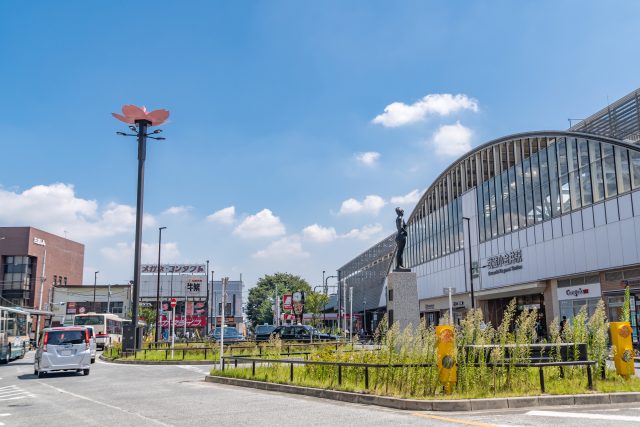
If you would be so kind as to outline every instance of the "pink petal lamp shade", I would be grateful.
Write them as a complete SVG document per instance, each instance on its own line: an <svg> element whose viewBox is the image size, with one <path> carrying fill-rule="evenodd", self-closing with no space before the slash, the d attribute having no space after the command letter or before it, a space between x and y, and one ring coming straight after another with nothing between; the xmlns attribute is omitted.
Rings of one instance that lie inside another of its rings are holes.
<svg viewBox="0 0 640 427"><path fill-rule="evenodd" d="M163 124L168 118L170 114L168 110L162 109L147 112L145 107L140 108L134 105L124 105L122 108L123 115L112 113L112 116L121 121L130 124L135 124L135 120L146 120L151 122L151 126L157 126Z"/></svg>

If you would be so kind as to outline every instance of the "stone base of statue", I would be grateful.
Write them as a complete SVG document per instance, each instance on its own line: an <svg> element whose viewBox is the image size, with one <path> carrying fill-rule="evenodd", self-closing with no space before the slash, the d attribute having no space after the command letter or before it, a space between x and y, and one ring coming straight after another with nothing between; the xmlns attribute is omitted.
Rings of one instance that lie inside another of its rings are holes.
<svg viewBox="0 0 640 427"><path fill-rule="evenodd" d="M401 269L406 271L399 271L396 269L387 276L387 312L390 325L398 321L401 333L410 324L416 329L419 325L420 320L419 309L419 302L417 288L417 279L416 274L407 269Z"/></svg>

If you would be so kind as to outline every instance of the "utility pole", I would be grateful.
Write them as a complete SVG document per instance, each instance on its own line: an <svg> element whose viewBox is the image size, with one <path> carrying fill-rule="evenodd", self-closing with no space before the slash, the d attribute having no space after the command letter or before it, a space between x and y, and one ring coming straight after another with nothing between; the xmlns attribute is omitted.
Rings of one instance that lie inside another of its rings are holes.
<svg viewBox="0 0 640 427"><path fill-rule="evenodd" d="M44 252L42 272L40 283L39 310L42 310L42 305L43 289L46 278L45 272L46 270L46 246ZM39 313L37 317L36 334L36 340L40 339L39 338L40 326L41 320L41 316Z"/></svg>
<svg viewBox="0 0 640 427"><path fill-rule="evenodd" d="M155 334L155 342L159 342L159 331L160 325L159 320L161 311L160 306L160 281L161 259L161 241L162 231L168 227L159 227L159 237L158 254L157 277L157 282L156 305L156 311Z"/></svg>
<svg viewBox="0 0 640 427"><path fill-rule="evenodd" d="M110 308L111 290L111 286L109 283L108 287L107 304L107 313L110 313Z"/></svg>
<svg viewBox="0 0 640 427"><path fill-rule="evenodd" d="M222 299L221 321L220 344L220 363L222 364L224 352L224 344L225 314L226 288L228 281L228 277L221 278L222 294L221 301Z"/></svg>
<svg viewBox="0 0 640 427"><path fill-rule="evenodd" d="M349 326L350 340L353 341L353 333L352 335L353 329L353 287L352 285L349 289L350 311Z"/></svg>
<svg viewBox="0 0 640 427"><path fill-rule="evenodd" d="M209 336L209 319L210 321L209 312L209 285L210 287L209 278L209 260L206 260L206 307L205 314L206 312L205 332L205 336Z"/></svg>
<svg viewBox="0 0 640 427"><path fill-rule="evenodd" d="M93 310L91 311L97 312L96 307L96 293L97 279L97 275L99 272L100 271L95 271L94 274L94 280L93 299Z"/></svg>
<svg viewBox="0 0 640 427"><path fill-rule="evenodd" d="M343 311L342 309L343 317L342 326L343 330L343 334L346 339L346 328L347 330L346 323L346 283L344 283L343 286L343 296L342 301Z"/></svg>

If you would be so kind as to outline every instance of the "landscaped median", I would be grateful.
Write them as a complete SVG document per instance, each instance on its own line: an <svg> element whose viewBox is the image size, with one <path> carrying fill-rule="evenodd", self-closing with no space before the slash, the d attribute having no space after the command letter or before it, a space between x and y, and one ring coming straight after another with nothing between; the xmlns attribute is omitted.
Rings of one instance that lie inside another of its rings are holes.
<svg viewBox="0 0 640 427"><path fill-rule="evenodd" d="M379 347L375 349L315 349L303 357L285 356L275 351L261 356L225 356L220 370L213 370L207 381L358 402L411 409L437 409L442 407L439 402L458 402L446 404L452 410L490 408L583 403L614 403L626 401L640 401L640 379L634 376L624 378L607 368L606 362L612 351L607 344L607 324L604 317L604 307L600 305L590 320L583 311L561 331L557 322L552 323L550 339L540 340L536 335L536 313L525 310L517 317L514 303L505 311L505 321L495 329L482 323L482 312L472 309L458 328L447 327L429 328L423 325L400 332L397 327L378 331Z"/></svg>

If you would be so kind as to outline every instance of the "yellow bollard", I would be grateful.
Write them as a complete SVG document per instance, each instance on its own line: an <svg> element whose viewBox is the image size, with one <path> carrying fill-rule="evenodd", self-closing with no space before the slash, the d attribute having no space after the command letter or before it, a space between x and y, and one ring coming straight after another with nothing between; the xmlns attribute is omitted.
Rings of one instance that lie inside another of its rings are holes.
<svg viewBox="0 0 640 427"><path fill-rule="evenodd" d="M445 393L450 394L457 380L456 354L455 349L454 334L454 330L453 326L445 325L436 327L437 345L437 364L439 371L439 381L444 385Z"/></svg>
<svg viewBox="0 0 640 427"><path fill-rule="evenodd" d="M610 330L612 339L612 343L615 348L614 356L614 360L617 373L625 378L634 375L634 355L632 343L632 330L629 322L610 322Z"/></svg>

